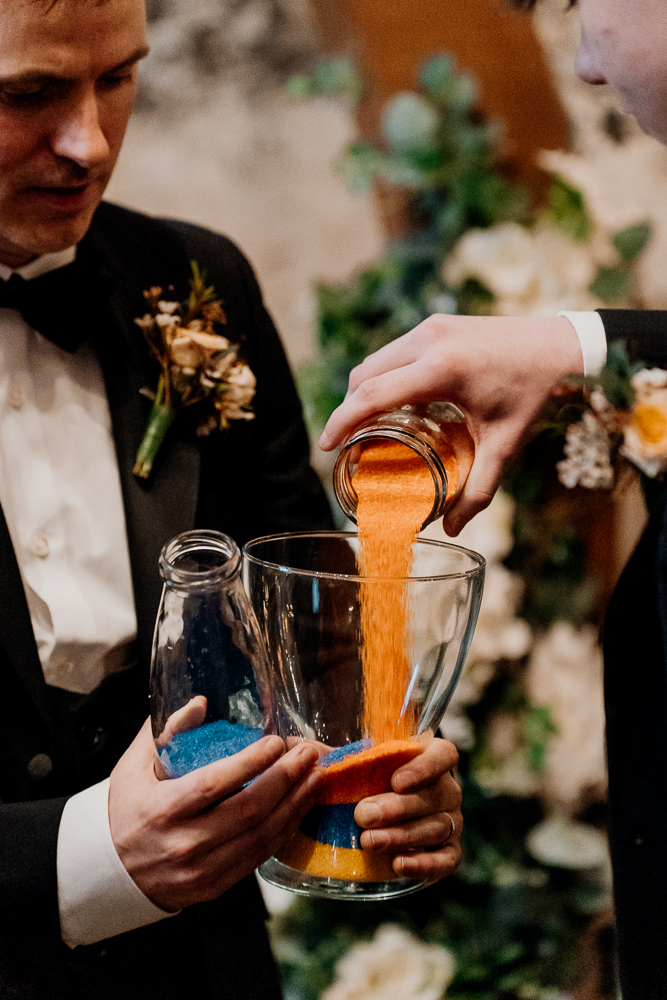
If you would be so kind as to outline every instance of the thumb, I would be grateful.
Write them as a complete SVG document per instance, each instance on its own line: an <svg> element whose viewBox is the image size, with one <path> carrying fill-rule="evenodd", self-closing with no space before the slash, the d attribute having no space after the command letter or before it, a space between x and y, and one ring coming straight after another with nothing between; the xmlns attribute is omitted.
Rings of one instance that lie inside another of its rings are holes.
<svg viewBox="0 0 667 1000"><path fill-rule="evenodd" d="M447 535L454 538L473 517L488 506L498 488L508 454L506 447L500 448L496 437L485 440L477 448L471 470L463 490L456 502L443 520L443 527Z"/></svg>

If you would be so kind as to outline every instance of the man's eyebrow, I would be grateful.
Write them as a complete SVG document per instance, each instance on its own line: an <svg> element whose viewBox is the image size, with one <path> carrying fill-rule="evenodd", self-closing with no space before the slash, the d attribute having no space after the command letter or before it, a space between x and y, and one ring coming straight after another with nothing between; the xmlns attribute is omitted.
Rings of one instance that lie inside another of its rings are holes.
<svg viewBox="0 0 667 1000"><path fill-rule="evenodd" d="M66 74L59 74L47 69L32 68L12 74L4 75L0 74L0 84L8 84L29 83L39 81L55 81L68 79ZM107 76L121 71L133 65L148 55L149 47L145 45L138 48L128 57L118 64L105 70L102 76Z"/></svg>

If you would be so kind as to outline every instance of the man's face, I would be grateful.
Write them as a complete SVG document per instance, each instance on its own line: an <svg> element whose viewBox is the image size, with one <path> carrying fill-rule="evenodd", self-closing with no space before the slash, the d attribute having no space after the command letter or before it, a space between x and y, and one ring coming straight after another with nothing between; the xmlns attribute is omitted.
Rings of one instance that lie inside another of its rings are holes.
<svg viewBox="0 0 667 1000"><path fill-rule="evenodd" d="M136 86L137 61L146 54L144 0L0 0L0 261L14 268L44 253L64 249L82 239L111 176L131 112Z"/></svg>
<svg viewBox="0 0 667 1000"><path fill-rule="evenodd" d="M619 94L625 111L634 115L644 131L667 144L667 0L578 0L581 14L582 32L581 43L576 62L577 73L586 82L595 84L606 83L612 84Z"/></svg>

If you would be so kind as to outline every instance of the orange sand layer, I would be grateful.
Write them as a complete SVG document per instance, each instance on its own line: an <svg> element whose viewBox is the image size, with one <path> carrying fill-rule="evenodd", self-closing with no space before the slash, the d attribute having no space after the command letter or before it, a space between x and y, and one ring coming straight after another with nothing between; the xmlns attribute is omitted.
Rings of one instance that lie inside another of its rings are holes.
<svg viewBox="0 0 667 1000"><path fill-rule="evenodd" d="M396 770L422 752L423 747L413 741L403 740L391 740L349 756L329 766L322 769L323 783L317 794L316 803L322 805L334 805L358 802L365 797L386 792L391 790L391 777Z"/></svg>
<svg viewBox="0 0 667 1000"><path fill-rule="evenodd" d="M353 881L380 882L396 880L396 876L391 865L391 857L385 854L376 854L356 849L334 847L314 840L297 830L276 856L282 863L302 872L321 877Z"/></svg>

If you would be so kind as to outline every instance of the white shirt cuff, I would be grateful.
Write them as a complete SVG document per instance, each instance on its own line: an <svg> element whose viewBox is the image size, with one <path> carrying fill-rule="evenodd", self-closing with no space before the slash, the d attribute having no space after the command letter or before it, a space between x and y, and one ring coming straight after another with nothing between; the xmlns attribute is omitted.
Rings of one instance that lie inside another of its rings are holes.
<svg viewBox="0 0 667 1000"><path fill-rule="evenodd" d="M562 311L557 315L567 318L573 326L580 342L583 357L584 375L589 376L595 376L599 375L606 362L607 354L607 345L606 336L602 320L598 313L586 311Z"/></svg>
<svg viewBox="0 0 667 1000"><path fill-rule="evenodd" d="M117 853L111 836L108 814L109 778L73 796L67 801L60 822L57 849L57 872L60 921L62 939L69 948L90 944L158 921L175 914L163 910L154 904L142 893L125 868Z"/></svg>

